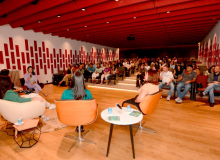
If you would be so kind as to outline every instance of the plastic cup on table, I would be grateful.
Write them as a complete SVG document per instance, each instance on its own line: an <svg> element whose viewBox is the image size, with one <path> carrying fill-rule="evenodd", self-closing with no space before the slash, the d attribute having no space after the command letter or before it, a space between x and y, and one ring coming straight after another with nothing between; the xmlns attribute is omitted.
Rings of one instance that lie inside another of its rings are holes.
<svg viewBox="0 0 220 160"><path fill-rule="evenodd" d="M108 114L112 114L112 108L110 106L108 109Z"/></svg>
<svg viewBox="0 0 220 160"><path fill-rule="evenodd" d="M127 105L127 112L131 112L131 106L129 105Z"/></svg>

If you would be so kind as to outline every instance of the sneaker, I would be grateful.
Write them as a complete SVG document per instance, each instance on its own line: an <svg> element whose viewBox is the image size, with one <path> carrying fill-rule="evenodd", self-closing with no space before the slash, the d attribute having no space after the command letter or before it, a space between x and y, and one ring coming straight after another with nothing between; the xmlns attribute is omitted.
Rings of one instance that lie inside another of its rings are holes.
<svg viewBox="0 0 220 160"><path fill-rule="evenodd" d="M43 120L45 122L49 120L51 118L47 117L44 117Z"/></svg>
<svg viewBox="0 0 220 160"><path fill-rule="evenodd" d="M56 107L56 105L55 104L52 104L49 106L49 110L55 109Z"/></svg>
<svg viewBox="0 0 220 160"><path fill-rule="evenodd" d="M174 100L177 102L180 98L178 97Z"/></svg>
<svg viewBox="0 0 220 160"><path fill-rule="evenodd" d="M182 99L179 98L176 102L178 103L182 103Z"/></svg>
<svg viewBox="0 0 220 160"><path fill-rule="evenodd" d="M167 101L170 101L170 96L167 96Z"/></svg>

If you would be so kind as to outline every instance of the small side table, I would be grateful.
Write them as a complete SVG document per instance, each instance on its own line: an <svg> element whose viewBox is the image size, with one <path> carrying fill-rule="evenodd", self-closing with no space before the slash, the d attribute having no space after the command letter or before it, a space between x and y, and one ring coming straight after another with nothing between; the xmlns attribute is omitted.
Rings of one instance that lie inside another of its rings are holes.
<svg viewBox="0 0 220 160"><path fill-rule="evenodd" d="M19 145L20 148L30 148L35 145L35 144L39 142L40 137L41 133L41 129L40 125L38 128L39 119L27 119L22 121L25 123L22 125L16 126L18 125L13 125L13 126L15 129L15 134L14 138L15 142ZM35 131L36 129L39 130L39 135L37 138ZM24 145L27 143L28 143L28 145ZM20 138L20 143L19 140L19 136Z"/></svg>

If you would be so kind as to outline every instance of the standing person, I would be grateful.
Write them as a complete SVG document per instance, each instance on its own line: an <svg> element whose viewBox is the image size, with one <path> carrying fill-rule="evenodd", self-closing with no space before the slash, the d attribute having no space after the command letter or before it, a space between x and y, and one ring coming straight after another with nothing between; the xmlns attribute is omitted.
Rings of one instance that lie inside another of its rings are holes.
<svg viewBox="0 0 220 160"><path fill-rule="evenodd" d="M62 95L61 100L65 100L72 99L76 100L87 99L93 99L91 92L89 90L85 89L85 85L84 78L83 74L78 70L73 74L71 81L71 84L69 89L64 90L63 94ZM84 130L82 125L81 128L81 132L85 131ZM77 125L76 132L78 132L78 127Z"/></svg>
<svg viewBox="0 0 220 160"><path fill-rule="evenodd" d="M59 82L59 85L61 85L64 80L67 87L69 81L71 78L71 71L72 73L71 69L71 65L68 65L68 69L66 70L66 74L63 79Z"/></svg>
<svg viewBox="0 0 220 160"><path fill-rule="evenodd" d="M199 96L201 96L202 98L202 96L207 94L208 93L209 93L210 99L210 107L214 107L214 90L219 91L220 91L220 67L218 66L216 66L214 71L215 71L214 73L210 73L208 77L207 84L208 82L208 87L206 88L204 92L199 92Z"/></svg>
<svg viewBox="0 0 220 160"><path fill-rule="evenodd" d="M49 96L43 92L41 88L37 83L37 76L34 71L32 66L30 66L27 68L28 74L27 72L24 76L25 84L23 84L27 87L32 89L33 87L35 91L35 93L39 94L39 90L45 97Z"/></svg>
<svg viewBox="0 0 220 160"><path fill-rule="evenodd" d="M108 78L110 75L111 70L108 64L106 64L105 67L104 71L103 69L104 73L103 75L102 73L101 79L101 83L99 84L103 84L103 80L105 77L106 83L107 85L109 80L108 79Z"/></svg>
<svg viewBox="0 0 220 160"><path fill-rule="evenodd" d="M92 75L92 82L93 84L95 80L96 82L95 78L97 78L102 72L102 68L101 68L99 63L97 63L96 68Z"/></svg>
<svg viewBox="0 0 220 160"><path fill-rule="evenodd" d="M182 75L175 81L180 81L181 79L181 81L177 86L177 98L174 100L178 103L182 103L182 99L187 93L191 87L191 83L196 81L197 76L196 72L193 72L193 67L192 65L188 65L187 67L187 71L183 72ZM181 94L181 89L183 88L185 87L184 91Z"/></svg>
<svg viewBox="0 0 220 160"><path fill-rule="evenodd" d="M168 71L168 67L166 64L163 68L163 72L160 73L160 80L162 80L162 82L159 86L159 89L161 89L165 86L169 86L170 90L168 95L167 97L167 101L170 101L170 97L171 97L174 90L174 85L172 81L173 81L173 76L172 72Z"/></svg>

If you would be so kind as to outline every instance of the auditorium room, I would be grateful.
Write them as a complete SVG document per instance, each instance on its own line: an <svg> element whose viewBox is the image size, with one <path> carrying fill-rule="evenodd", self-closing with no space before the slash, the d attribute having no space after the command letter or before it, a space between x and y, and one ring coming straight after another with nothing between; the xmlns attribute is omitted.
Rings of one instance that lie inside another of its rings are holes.
<svg viewBox="0 0 220 160"><path fill-rule="evenodd" d="M5 160L128 160L134 159L141 160L220 160L220 17L220 0L0 0L0 159Z"/></svg>

